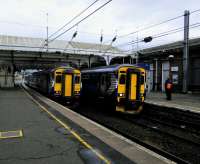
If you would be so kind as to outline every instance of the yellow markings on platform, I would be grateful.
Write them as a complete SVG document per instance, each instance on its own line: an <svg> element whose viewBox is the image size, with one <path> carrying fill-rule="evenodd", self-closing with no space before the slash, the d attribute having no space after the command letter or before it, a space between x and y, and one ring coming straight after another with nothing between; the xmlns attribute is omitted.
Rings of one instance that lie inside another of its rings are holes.
<svg viewBox="0 0 200 164"><path fill-rule="evenodd" d="M65 123L63 122L49 111L43 106L32 97L28 92L24 90L27 95L41 108L46 112L61 125L71 133L79 142L87 148L91 150L94 154L96 154L99 158L100 159L106 163L106 164L110 164L111 162L105 157L100 153L94 149L91 145L86 142L80 135L70 128L70 126L69 126Z"/></svg>
<svg viewBox="0 0 200 164"><path fill-rule="evenodd" d="M22 130L18 130L14 131L10 131L0 132L0 139L14 138L23 137L23 133Z"/></svg>

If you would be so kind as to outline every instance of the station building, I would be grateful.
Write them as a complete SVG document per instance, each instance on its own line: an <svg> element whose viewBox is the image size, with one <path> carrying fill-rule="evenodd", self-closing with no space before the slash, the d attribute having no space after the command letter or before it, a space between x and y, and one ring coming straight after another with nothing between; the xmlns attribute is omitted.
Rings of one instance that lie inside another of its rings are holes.
<svg viewBox="0 0 200 164"><path fill-rule="evenodd" d="M174 91L177 92L182 92L183 88L183 77L184 73L183 68L183 52L184 42L182 41L178 41L176 42L159 46L151 48L141 50L138 54L140 64L141 63L145 63L149 64L150 67L148 75L148 90L151 91L164 91L164 85L165 81L169 76L170 71L171 71L172 79L174 86ZM189 59L188 82L188 91L195 92L200 92L200 38L195 38L197 39L190 39L189 42ZM171 54L174 58L169 58Z"/></svg>

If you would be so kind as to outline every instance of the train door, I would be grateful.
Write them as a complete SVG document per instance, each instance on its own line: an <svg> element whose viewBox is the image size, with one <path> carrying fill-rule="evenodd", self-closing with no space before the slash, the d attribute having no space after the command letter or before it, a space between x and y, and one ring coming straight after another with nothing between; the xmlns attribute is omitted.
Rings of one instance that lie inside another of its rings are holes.
<svg viewBox="0 0 200 164"><path fill-rule="evenodd" d="M139 80L140 81L139 71L131 69L128 69L127 74L127 81L126 90L127 94L126 95L127 101L134 102L138 100L139 100L140 90Z"/></svg>
<svg viewBox="0 0 200 164"><path fill-rule="evenodd" d="M72 95L72 74L65 74L65 84L64 82L65 86L65 91L64 94L65 92L64 96L67 97L71 97Z"/></svg>
<svg viewBox="0 0 200 164"><path fill-rule="evenodd" d="M118 77L118 81L117 96L117 102L116 111L123 112L125 111L125 105L124 107L126 92L126 72L127 68L122 68L119 70Z"/></svg>
<svg viewBox="0 0 200 164"><path fill-rule="evenodd" d="M81 83L80 77L80 73L75 73L74 75L74 79L73 83L74 87L74 93L75 97L76 95L80 95L81 86L80 82Z"/></svg>
<svg viewBox="0 0 200 164"><path fill-rule="evenodd" d="M128 99L132 101L136 100L136 98L137 94L136 96L137 90L137 75L135 74L130 74L130 85L129 86L130 90L128 91L130 91L128 97Z"/></svg>
<svg viewBox="0 0 200 164"><path fill-rule="evenodd" d="M61 87L62 77L62 73L57 71L55 71L55 78L54 91L54 95L59 96L61 95Z"/></svg>

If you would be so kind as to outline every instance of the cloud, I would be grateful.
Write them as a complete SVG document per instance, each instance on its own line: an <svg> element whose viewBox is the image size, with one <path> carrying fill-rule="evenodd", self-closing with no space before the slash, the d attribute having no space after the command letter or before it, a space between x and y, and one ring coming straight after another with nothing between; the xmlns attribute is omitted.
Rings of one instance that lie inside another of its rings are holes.
<svg viewBox="0 0 200 164"><path fill-rule="evenodd" d="M104 40L111 40L116 34L121 35L126 34L150 25L155 24L164 20L175 17L179 15L182 15L185 9L194 10L198 9L197 6L200 6L200 0L194 0L187 1L177 0L153 0L155 1L147 0L138 1L128 0L113 0L113 1L80 24L78 28L79 33L75 41L95 42L99 43L100 32L103 28ZM94 1L95 0L28 0L7 0L1 2L0 8L1 12L0 16L1 34L17 35L33 37L46 37L46 13L49 12L49 32L50 34L64 24ZM146 36L152 35L183 26L183 18L158 26L138 33L138 37L142 38ZM182 39L182 33L172 35L161 38L149 44L155 45L157 44L175 40ZM117 39L115 45L124 43L136 39L137 35L136 34L122 39ZM200 18L200 13L190 15L190 20L191 24L199 22ZM107 0L101 0L92 8L76 21L81 19ZM70 40L71 37L76 28L75 28L59 38L61 39ZM198 36L199 31L198 27L190 32L190 37Z"/></svg>

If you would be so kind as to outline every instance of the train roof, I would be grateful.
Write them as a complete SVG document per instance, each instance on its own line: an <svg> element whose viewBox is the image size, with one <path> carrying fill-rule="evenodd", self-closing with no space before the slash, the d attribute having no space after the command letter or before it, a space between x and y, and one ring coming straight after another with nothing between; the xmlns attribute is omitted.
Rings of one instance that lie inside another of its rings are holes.
<svg viewBox="0 0 200 164"><path fill-rule="evenodd" d="M63 73L73 73L74 70L80 70L76 68L71 68L73 67L69 68L68 68L63 71Z"/></svg>
<svg viewBox="0 0 200 164"><path fill-rule="evenodd" d="M57 67L51 70L51 72L55 71L59 69L65 69L70 70L74 69L74 68L66 66L60 66L62 67Z"/></svg>
<svg viewBox="0 0 200 164"><path fill-rule="evenodd" d="M139 68L135 65L129 64L117 64L115 65L105 66L94 68L83 70L82 69L81 73L85 73L100 72L113 72L120 69L120 68L125 67L130 67Z"/></svg>
<svg viewBox="0 0 200 164"><path fill-rule="evenodd" d="M51 72L48 70L43 70L41 71L33 72L32 75L43 74L49 74Z"/></svg>
<svg viewBox="0 0 200 164"><path fill-rule="evenodd" d="M51 72L53 72L59 69L72 70L76 69L75 68L69 67L56 67L56 68L45 70L41 70L33 73L31 74L36 74L41 73L39 74L45 73L43 74L47 73L47 74Z"/></svg>

